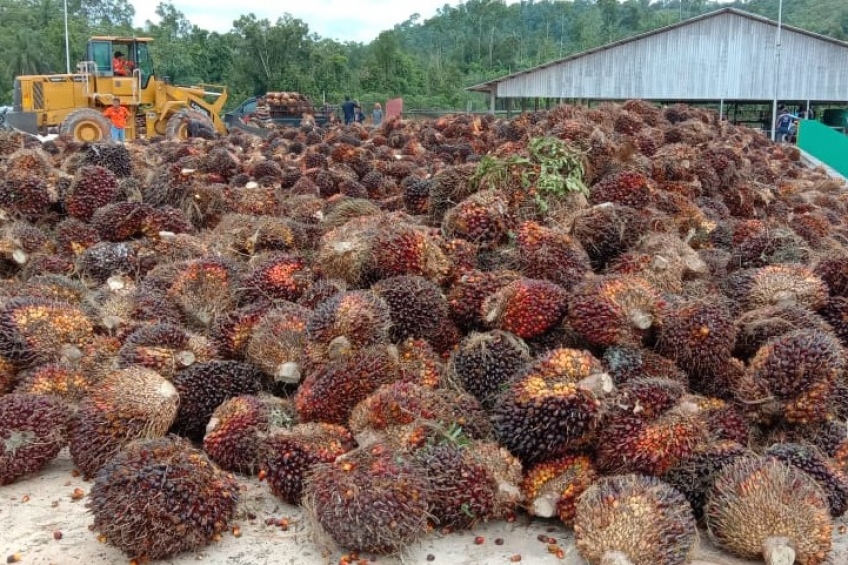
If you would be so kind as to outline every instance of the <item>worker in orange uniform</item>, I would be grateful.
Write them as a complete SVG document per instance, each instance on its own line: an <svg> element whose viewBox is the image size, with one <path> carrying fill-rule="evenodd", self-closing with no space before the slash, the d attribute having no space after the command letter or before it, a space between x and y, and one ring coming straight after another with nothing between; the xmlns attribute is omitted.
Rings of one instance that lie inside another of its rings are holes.
<svg viewBox="0 0 848 565"><path fill-rule="evenodd" d="M111 137L113 142L122 143L125 141L125 130L130 114L129 110L125 107L121 105L118 97L114 97L111 106L104 110L103 115L111 122Z"/></svg>
<svg viewBox="0 0 848 565"><path fill-rule="evenodd" d="M120 51L115 51L113 59L113 72L115 76L130 76L133 65L132 61L128 61L124 58L124 54Z"/></svg>

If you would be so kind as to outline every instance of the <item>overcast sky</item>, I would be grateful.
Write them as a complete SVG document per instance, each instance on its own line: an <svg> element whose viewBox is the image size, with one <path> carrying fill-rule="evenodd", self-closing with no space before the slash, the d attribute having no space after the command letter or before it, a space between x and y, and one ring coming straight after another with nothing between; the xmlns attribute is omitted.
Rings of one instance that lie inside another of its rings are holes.
<svg viewBox="0 0 848 565"><path fill-rule="evenodd" d="M266 18L273 22L287 12L306 23L311 31L323 37L343 41L371 42L380 32L406 20L414 13L420 14L422 20L434 17L437 9L447 4L455 6L462 3L457 0L416 0L412 2L400 0L286 0L277 2L252 0L241 1L199 0L172 0L173 5L193 24L210 31L226 32L231 29L233 21L242 15L253 13L259 18ZM155 11L158 0L132 0L136 13L135 25L143 26L146 20L157 21Z"/></svg>

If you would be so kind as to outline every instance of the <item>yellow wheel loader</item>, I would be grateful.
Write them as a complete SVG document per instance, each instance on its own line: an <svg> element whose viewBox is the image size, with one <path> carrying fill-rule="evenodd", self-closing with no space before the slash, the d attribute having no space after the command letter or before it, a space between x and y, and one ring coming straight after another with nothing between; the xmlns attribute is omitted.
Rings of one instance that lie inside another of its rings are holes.
<svg viewBox="0 0 848 565"><path fill-rule="evenodd" d="M159 135L174 139L187 138L187 118L204 122L218 133L227 133L220 115L228 96L227 87L220 85L175 86L156 76L148 48L151 38L102 36L88 40L86 60L77 64L77 72L72 74L34 75L19 76L15 78L12 110L5 115L6 125L33 134L59 133L68 135L79 141L92 142L110 139L110 123L101 113L116 98L131 111L125 133L126 140ZM116 65L115 56L120 51L124 62Z"/></svg>

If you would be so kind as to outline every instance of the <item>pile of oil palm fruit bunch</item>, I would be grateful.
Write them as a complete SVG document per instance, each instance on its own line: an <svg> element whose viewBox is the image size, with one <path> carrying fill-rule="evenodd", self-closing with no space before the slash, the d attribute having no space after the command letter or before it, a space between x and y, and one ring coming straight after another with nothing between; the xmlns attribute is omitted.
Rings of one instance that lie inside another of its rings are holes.
<svg viewBox="0 0 848 565"><path fill-rule="evenodd" d="M268 92L265 96L272 113L291 114L313 113L314 110L312 102L303 94L294 92Z"/></svg>
<svg viewBox="0 0 848 565"><path fill-rule="evenodd" d="M87 503L96 533L135 559L158 559L201 547L230 525L239 502L239 478L255 474L281 502L303 506L315 531L347 551L394 554L436 529L460 530L524 513L573 527L578 551L591 564L675 565L690 562L700 535L729 553L775 565L829 563L838 518L848 509L848 379L845 348L848 338L848 186L802 163L799 150L719 119L712 110L631 102L590 107L563 106L513 117L455 115L424 121L389 120L378 128L306 126L275 131L265 140L238 133L207 140L144 140L123 145L81 144L59 138L41 145L11 132L0 136L0 485L32 477L67 446L76 468L93 482Z"/></svg>

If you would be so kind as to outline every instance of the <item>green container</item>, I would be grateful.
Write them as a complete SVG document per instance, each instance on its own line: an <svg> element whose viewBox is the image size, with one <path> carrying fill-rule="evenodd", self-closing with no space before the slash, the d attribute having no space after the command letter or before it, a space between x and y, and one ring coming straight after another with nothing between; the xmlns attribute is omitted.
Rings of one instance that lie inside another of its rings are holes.
<svg viewBox="0 0 848 565"><path fill-rule="evenodd" d="M831 167L843 176L848 177L848 136L838 132L836 129L813 120L802 120L800 124L797 145L802 149L820 161Z"/></svg>

